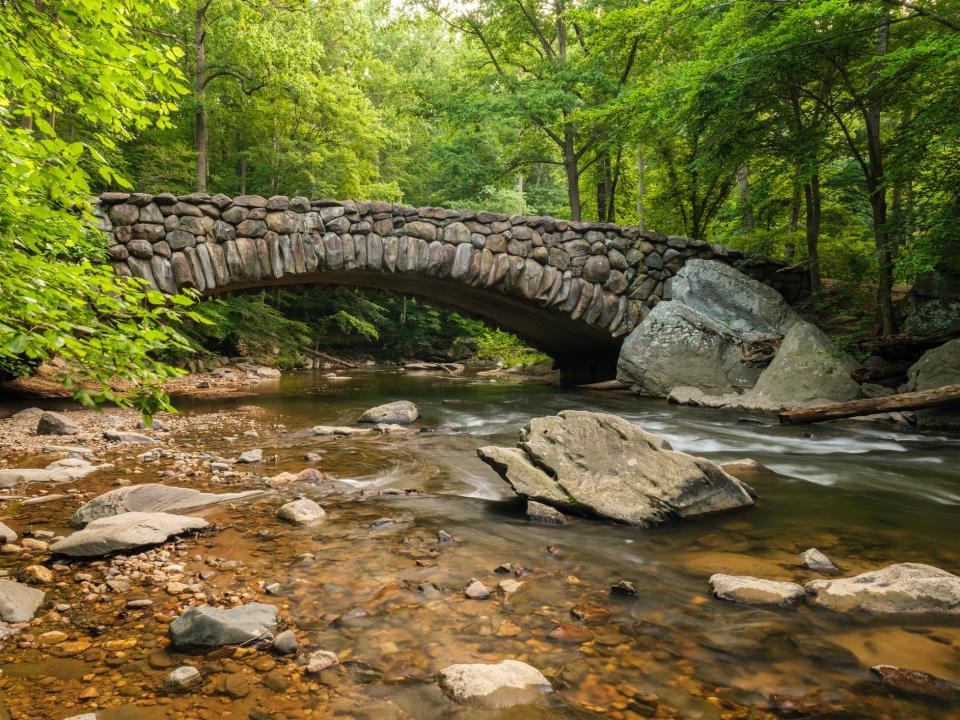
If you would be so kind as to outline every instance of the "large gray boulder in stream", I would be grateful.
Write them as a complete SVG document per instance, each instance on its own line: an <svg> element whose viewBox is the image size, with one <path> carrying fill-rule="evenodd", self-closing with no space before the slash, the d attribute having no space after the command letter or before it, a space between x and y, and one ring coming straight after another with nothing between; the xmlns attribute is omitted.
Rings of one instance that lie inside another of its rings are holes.
<svg viewBox="0 0 960 720"><path fill-rule="evenodd" d="M190 647L217 647L225 645L237 645L257 640L272 641L273 637L272 629L278 624L278 610L275 606L256 602L221 610L209 606L191 607L169 625L169 633L173 646L177 648Z"/></svg>
<svg viewBox="0 0 960 720"><path fill-rule="evenodd" d="M21 583L6 579L0 579L0 619L10 623L24 623L32 620L45 598L45 592Z"/></svg>
<svg viewBox="0 0 960 720"><path fill-rule="evenodd" d="M815 580L806 584L805 588L810 603L838 612L864 611L875 613L942 613L960 615L960 577L930 565L915 563L901 563L847 578Z"/></svg>
<svg viewBox="0 0 960 720"><path fill-rule="evenodd" d="M395 401L366 410L357 422L361 423L410 424L417 420L420 416L420 411L417 405L409 401Z"/></svg>
<svg viewBox="0 0 960 720"><path fill-rule="evenodd" d="M815 326L805 321L797 321L790 327L774 359L762 373L753 388L742 395L736 405L750 409L775 410L783 408L796 408L854 400L862 397L861 387L851 377L851 373L858 365L853 360L840 354L829 338Z"/></svg>
<svg viewBox="0 0 960 720"><path fill-rule="evenodd" d="M169 537L190 530L203 529L209 524L201 518L158 512L128 512L91 521L84 529L75 532L50 546L51 552L75 557L91 557L105 555L113 552L158 544L165 541Z"/></svg>
<svg viewBox="0 0 960 720"><path fill-rule="evenodd" d="M262 495L264 491L256 490L222 494L202 492L194 489L168 486L156 482L117 488L96 497L79 508L70 519L74 526L81 527L94 520L129 512L180 512L197 509L219 503L234 501L253 496Z"/></svg>
<svg viewBox="0 0 960 720"><path fill-rule="evenodd" d="M691 386L713 393L733 392L752 387L761 373L764 360L768 360L789 328L799 318L778 292L725 264L714 261L691 259L672 280L672 300L659 303L627 337L621 349L618 365L618 379L640 394L666 397L674 387Z"/></svg>
<svg viewBox="0 0 960 720"><path fill-rule="evenodd" d="M928 390L952 384L960 384L960 338L957 338L926 352L908 371L907 391ZM946 407L915 411L918 427L934 429L960 429L960 409L953 407Z"/></svg>
<svg viewBox="0 0 960 720"><path fill-rule="evenodd" d="M518 495L571 512L602 517L638 526L655 526L668 521L753 505L752 489L710 461L674 451L666 441L615 415L567 410L557 415L532 419L521 432L521 441L517 448L485 447L478 450L479 456L505 479Z"/></svg>

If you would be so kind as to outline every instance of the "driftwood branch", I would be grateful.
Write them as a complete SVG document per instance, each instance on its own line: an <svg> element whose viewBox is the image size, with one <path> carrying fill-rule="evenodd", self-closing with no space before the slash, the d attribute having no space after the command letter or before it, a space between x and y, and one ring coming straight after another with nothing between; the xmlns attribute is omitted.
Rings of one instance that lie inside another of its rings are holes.
<svg viewBox="0 0 960 720"><path fill-rule="evenodd" d="M796 410L789 410L779 413L780 422L784 424L800 424L862 416L877 413L922 409L954 405L960 406L960 384L953 384L927 390L883 396Z"/></svg>

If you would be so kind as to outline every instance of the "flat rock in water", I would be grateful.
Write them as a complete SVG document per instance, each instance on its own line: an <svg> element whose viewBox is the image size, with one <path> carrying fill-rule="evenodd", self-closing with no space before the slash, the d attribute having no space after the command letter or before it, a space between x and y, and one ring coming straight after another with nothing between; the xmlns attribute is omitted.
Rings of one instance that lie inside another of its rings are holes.
<svg viewBox="0 0 960 720"><path fill-rule="evenodd" d="M495 664L457 664L449 666L440 672L437 679L439 687L448 698L460 704L477 705L490 708L501 708L535 701L553 689L546 677L537 669L525 663L514 660L504 660Z"/></svg>
<svg viewBox="0 0 960 720"><path fill-rule="evenodd" d="M169 633L174 647L213 647L242 644L258 639L273 641L272 629L278 623L278 610L275 606L254 602L224 610L220 610L209 606L191 607L170 624Z"/></svg>
<svg viewBox="0 0 960 720"><path fill-rule="evenodd" d="M121 431L110 428L103 431L103 436L107 441L115 442L141 444L156 444L157 441L146 435L135 432Z"/></svg>
<svg viewBox="0 0 960 720"><path fill-rule="evenodd" d="M256 463L262 461L263 453L262 449L256 448L241 453L236 462L241 464L246 463Z"/></svg>
<svg viewBox="0 0 960 720"><path fill-rule="evenodd" d="M324 518L326 514L322 507L312 500L308 498L301 498L296 500L289 502L280 507L277 513L277 517L282 520L299 525L315 523Z"/></svg>
<svg viewBox="0 0 960 720"><path fill-rule="evenodd" d="M397 401L377 406L368 410L358 419L358 423L409 424L417 420L420 416L420 410L414 403L407 401Z"/></svg>
<svg viewBox="0 0 960 720"><path fill-rule="evenodd" d="M45 598L45 592L21 583L5 579L0 579L0 619L10 623L23 623L32 620Z"/></svg>
<svg viewBox="0 0 960 720"><path fill-rule="evenodd" d="M486 447L477 450L480 457L498 472L518 495L565 510L602 517L634 525L655 526L668 521L752 505L753 500L750 488L708 460L673 451L666 441L615 415L569 410L553 416L532 419L523 430L518 448Z"/></svg>
<svg viewBox="0 0 960 720"><path fill-rule="evenodd" d="M930 565L915 563L901 563L847 578L815 580L804 585L811 603L838 612L864 611L878 613L935 613L960 614L960 577Z"/></svg>
<svg viewBox="0 0 960 720"><path fill-rule="evenodd" d="M112 468L112 464L104 464L98 465L86 464L86 465L70 467L57 466L45 468L24 468L0 469L0 488L9 488L24 483L40 482L49 483L71 482L85 477L95 472Z"/></svg>
<svg viewBox="0 0 960 720"><path fill-rule="evenodd" d="M256 490L222 494L202 492L194 489L169 486L157 483L148 483L117 488L98 496L79 508L71 518L71 523L75 526L81 527L95 520L129 512L180 512L204 507L219 503L234 501L253 496L262 495L263 491Z"/></svg>
<svg viewBox="0 0 960 720"><path fill-rule="evenodd" d="M74 435L78 433L79 429L75 423L63 414L49 411L46 411L41 413L36 432L37 435Z"/></svg>
<svg viewBox="0 0 960 720"><path fill-rule="evenodd" d="M313 427L312 431L314 435L325 436L339 436L344 437L354 435L372 434L373 428L358 428L346 426L327 426L319 425Z"/></svg>
<svg viewBox="0 0 960 720"><path fill-rule="evenodd" d="M115 516L105 517L92 521L83 529L75 532L50 547L51 552L77 557L88 557L104 555L117 551L157 544L165 541L170 536L179 534L187 530L204 528L208 525L207 521L200 518L159 512L127 512Z"/></svg>
<svg viewBox="0 0 960 720"><path fill-rule="evenodd" d="M756 605L777 605L784 606L792 604L805 595L804 588L797 583L774 581L747 576L735 576L720 574L714 574L709 580L713 593L717 598L734 602Z"/></svg>

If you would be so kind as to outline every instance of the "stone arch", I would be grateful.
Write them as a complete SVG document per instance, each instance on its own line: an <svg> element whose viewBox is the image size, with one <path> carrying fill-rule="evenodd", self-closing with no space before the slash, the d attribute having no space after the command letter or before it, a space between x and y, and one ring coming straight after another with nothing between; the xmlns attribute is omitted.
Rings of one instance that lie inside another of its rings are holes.
<svg viewBox="0 0 960 720"><path fill-rule="evenodd" d="M95 205L114 268L120 275L140 277L165 294L191 287L209 295L274 285L335 284L398 290L492 320L537 344L555 357L569 380L585 381L613 377L620 342L658 301L670 298L670 280L689 258L710 258L732 263L743 259L740 254L694 240L603 223L571 222L543 216L519 216L438 208L415 208L383 202L314 201L304 198L188 194L103 193ZM804 274L785 272L783 265L770 262L753 265L749 272L788 294L794 284L801 293Z"/></svg>

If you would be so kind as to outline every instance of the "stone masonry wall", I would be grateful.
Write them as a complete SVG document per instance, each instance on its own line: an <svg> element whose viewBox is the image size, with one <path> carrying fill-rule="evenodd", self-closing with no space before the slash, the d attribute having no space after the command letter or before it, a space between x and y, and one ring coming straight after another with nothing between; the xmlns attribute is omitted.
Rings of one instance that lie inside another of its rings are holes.
<svg viewBox="0 0 960 720"><path fill-rule="evenodd" d="M247 195L233 198L202 193L183 195L109 192L102 194L94 206L102 230L108 234L111 262L119 275L140 277L165 294L192 287L204 293L218 293L241 287L301 281L307 284L316 273L347 271L408 274L441 278L511 294L604 330L615 337L628 333L658 301L671 298L671 279L689 258L708 258L732 264L795 301L805 293L805 272L778 262L749 260L740 253L695 240L609 224L428 207L416 208L382 202L358 202ZM411 277L411 294L416 293L416 279Z"/></svg>

